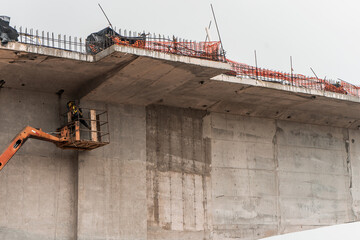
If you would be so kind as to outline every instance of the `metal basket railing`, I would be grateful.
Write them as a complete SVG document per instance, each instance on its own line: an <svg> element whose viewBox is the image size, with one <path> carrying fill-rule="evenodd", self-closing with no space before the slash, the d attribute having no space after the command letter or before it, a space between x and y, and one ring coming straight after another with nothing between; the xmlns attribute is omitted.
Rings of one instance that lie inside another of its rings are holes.
<svg viewBox="0 0 360 240"><path fill-rule="evenodd" d="M110 139L108 119L108 115L107 111L103 110L92 109L86 108L79 108L77 115L70 112L71 111L62 114L63 122L63 126L67 126L69 130L69 134L72 142L80 141L81 142L87 141L88 142L92 142L109 143Z"/></svg>

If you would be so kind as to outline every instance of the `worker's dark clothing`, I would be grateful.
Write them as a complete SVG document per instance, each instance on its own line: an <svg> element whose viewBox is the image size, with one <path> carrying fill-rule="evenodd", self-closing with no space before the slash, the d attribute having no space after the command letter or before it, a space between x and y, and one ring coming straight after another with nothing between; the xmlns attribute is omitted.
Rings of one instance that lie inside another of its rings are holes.
<svg viewBox="0 0 360 240"><path fill-rule="evenodd" d="M89 125L87 123L83 118L83 116L81 108L76 107L78 106L72 105L70 109L72 121L80 121L81 125L82 123L86 128L90 129Z"/></svg>
<svg viewBox="0 0 360 240"><path fill-rule="evenodd" d="M80 121L80 123L84 125L86 128L90 129L89 125L87 123L83 118L82 114L81 113L79 117L79 114L77 114L72 116L72 121Z"/></svg>

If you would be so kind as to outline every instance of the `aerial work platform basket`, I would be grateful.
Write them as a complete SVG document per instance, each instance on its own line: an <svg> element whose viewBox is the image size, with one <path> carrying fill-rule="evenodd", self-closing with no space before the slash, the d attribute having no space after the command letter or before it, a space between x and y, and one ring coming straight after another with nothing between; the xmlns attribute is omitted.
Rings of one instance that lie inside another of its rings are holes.
<svg viewBox="0 0 360 240"><path fill-rule="evenodd" d="M27 126L13 139L9 145L0 156L0 171L28 139L31 138L54 143L58 147L65 149L90 150L103 146L110 143L110 139L108 121L108 116L107 111L101 111L93 109L83 109L78 108L77 113L73 114L70 112L63 115L64 119L64 125L55 132L47 133L38 128Z"/></svg>
<svg viewBox="0 0 360 240"><path fill-rule="evenodd" d="M73 116L70 111L62 115L63 122L63 126L58 130L61 137L67 137L70 141L55 143L58 147L66 149L90 150L109 144L110 142L110 138L108 120L108 115L107 111L103 110L90 109L86 108L81 108L82 115L78 114L75 116Z"/></svg>

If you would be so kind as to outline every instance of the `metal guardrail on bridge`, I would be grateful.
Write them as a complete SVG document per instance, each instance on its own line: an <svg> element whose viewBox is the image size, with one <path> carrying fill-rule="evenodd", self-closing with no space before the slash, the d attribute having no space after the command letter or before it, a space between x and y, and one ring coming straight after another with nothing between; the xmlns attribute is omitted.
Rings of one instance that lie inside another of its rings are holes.
<svg viewBox="0 0 360 240"><path fill-rule="evenodd" d="M220 42L216 41L210 42L199 42L173 37L165 37L164 35L139 33L124 30L122 35L121 29L118 34L122 36L108 34L104 41L91 41L80 38L46 32L30 29L20 27L18 30L19 34L18 42L65 50L87 54L95 54L115 44L122 45L128 45L134 47L167 53L206 59L217 61L227 61L220 49ZM142 37L145 40L132 41L126 41L126 39L138 39ZM92 46L96 48L96 52L95 50Z"/></svg>
<svg viewBox="0 0 360 240"><path fill-rule="evenodd" d="M89 50L89 45L96 44L100 51L114 44L124 45L167 53L206 59L215 61L228 62L232 67L232 71L227 73L228 75L265 81L305 88L331 92L360 97L359 87L342 80L337 80L321 79L314 77L308 77L301 74L288 73L261 68L256 67L228 60L220 50L220 42L198 42L186 40L179 38L171 38L156 34L147 34L128 31L118 31L120 35L126 38L137 38L144 35L145 42L137 41L131 44L125 41L116 41L115 36L109 36L105 42L104 41L100 47L98 42L90 42L80 38L46 32L19 27L19 42L41 46L88 54L95 54Z"/></svg>

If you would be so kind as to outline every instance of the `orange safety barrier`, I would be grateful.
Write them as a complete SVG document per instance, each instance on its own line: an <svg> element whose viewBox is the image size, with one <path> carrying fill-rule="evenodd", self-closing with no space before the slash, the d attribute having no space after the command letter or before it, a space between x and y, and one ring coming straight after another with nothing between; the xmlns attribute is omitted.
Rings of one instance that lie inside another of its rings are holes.
<svg viewBox="0 0 360 240"><path fill-rule="evenodd" d="M354 85L341 80L337 81L331 80L320 79L313 77L307 77L301 74L293 74L259 68L254 67L246 64L240 63L234 62L236 61L227 60L232 67L232 71L226 74L240 77L256 79L266 81L277 82L285 85L289 85L306 88L326 91L355 96L360 97L360 87Z"/></svg>
<svg viewBox="0 0 360 240"><path fill-rule="evenodd" d="M170 39L145 37L143 39L129 38L114 35L109 37L110 42L101 47L89 43L90 50L96 53L112 44L123 45L155 51L199 58L217 61L228 62L232 67L232 71L226 74L230 75L280 83L286 85L301 87L332 92L360 97L359 92L359 87L343 81L337 81L320 79L313 77L308 77L301 74L293 74L272 70L260 68L237 62L226 59L224 55L220 50L220 41L206 42L178 41L175 38L172 42Z"/></svg>
<svg viewBox="0 0 360 240"><path fill-rule="evenodd" d="M111 36L111 40L112 40L114 44L130 46L140 48L156 51L180 55L193 57L207 59L217 61L225 61L225 57L220 54L220 41L208 42L181 42L177 41L155 40L138 40L134 42L136 43L131 43L125 40L121 40L121 38L117 36Z"/></svg>
<svg viewBox="0 0 360 240"><path fill-rule="evenodd" d="M165 38L165 36L147 34L143 33L138 35L129 33L128 36L125 30L123 37L120 30L118 34L110 28L110 32L114 34L106 34L104 39L100 40L88 40L84 43L79 39L75 38L58 35L57 39L53 34L47 33L40 36L37 30L35 36L31 30L23 32L20 26L19 33L19 42L44 46L78 52L85 52L89 54L96 54L100 52L114 44L124 45L161 52L187 56L211 60L215 61L228 62L232 67L232 71L227 73L229 75L266 81L275 82L287 85L332 92L360 97L360 87L354 85L341 80L337 81L320 79L313 77L308 77L301 74L294 74L254 67L249 65L232 61L225 58L225 53L220 50L220 41L206 42L183 41L174 37L171 40L170 37Z"/></svg>

